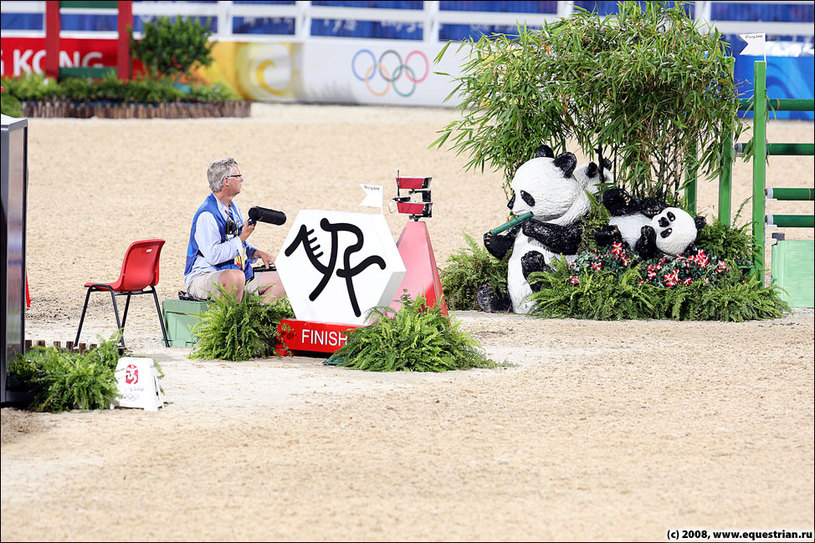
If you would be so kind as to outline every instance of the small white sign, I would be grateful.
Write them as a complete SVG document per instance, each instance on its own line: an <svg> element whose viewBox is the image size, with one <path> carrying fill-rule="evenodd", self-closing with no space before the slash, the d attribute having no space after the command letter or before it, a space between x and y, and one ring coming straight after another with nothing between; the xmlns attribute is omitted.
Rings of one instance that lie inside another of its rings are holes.
<svg viewBox="0 0 815 543"><path fill-rule="evenodd" d="M360 184L360 186L365 192L365 199L359 204L362 206L377 207L382 213L383 201L383 186L381 185Z"/></svg>
<svg viewBox="0 0 815 543"><path fill-rule="evenodd" d="M765 56L765 33L748 33L746 34L739 34L740 37L747 42L746 46L740 53L740 55Z"/></svg>
<svg viewBox="0 0 815 543"><path fill-rule="evenodd" d="M149 358L123 357L118 361L115 373L118 391L121 397L113 402L110 408L119 407L139 408L150 411L157 411L159 407L163 407L164 401L159 382L159 374L153 360Z"/></svg>
<svg viewBox="0 0 815 543"><path fill-rule="evenodd" d="M304 321L361 325L365 324L368 311L374 306L389 306L398 287L406 273L406 269L383 215L357 212L304 210L299 212L275 260L276 267L297 319Z"/></svg>

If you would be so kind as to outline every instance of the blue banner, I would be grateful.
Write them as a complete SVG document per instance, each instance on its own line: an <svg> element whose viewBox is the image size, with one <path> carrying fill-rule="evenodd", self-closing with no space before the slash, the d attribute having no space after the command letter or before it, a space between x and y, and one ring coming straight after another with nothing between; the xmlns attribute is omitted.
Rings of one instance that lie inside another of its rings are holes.
<svg viewBox="0 0 815 543"><path fill-rule="evenodd" d="M774 99L815 99L815 57L811 56L790 57L768 56L767 61L766 79L767 93L768 97ZM754 94L754 61L763 60L763 57L745 55L735 57L735 77L738 89L742 98L752 98ZM815 113L811 111L782 111L774 112L770 111L770 119L792 119L815 120ZM752 117L752 112L747 112L744 117Z"/></svg>

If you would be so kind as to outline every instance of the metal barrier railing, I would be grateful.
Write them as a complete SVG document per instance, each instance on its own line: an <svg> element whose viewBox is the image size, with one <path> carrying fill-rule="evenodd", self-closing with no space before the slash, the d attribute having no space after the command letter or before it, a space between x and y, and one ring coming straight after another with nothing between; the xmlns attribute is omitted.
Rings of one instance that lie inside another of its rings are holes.
<svg viewBox="0 0 815 543"><path fill-rule="evenodd" d="M815 111L815 99L780 99L767 97L766 80L766 61L755 61L754 66L754 98L750 100L739 100L739 111L747 111L753 108L753 137L750 142L733 144L731 136L723 142L723 160L719 191L719 221L725 225L730 225L732 173L732 161L735 154L744 154L752 152L752 217L753 239L755 250L752 273L760 274L764 267L765 231L768 224L780 227L815 227L815 215L802 215L766 214L766 199L785 200L815 200L815 189L805 188L766 188L766 165L768 156L812 156L815 152L815 144L805 143L766 143L766 126L768 111Z"/></svg>

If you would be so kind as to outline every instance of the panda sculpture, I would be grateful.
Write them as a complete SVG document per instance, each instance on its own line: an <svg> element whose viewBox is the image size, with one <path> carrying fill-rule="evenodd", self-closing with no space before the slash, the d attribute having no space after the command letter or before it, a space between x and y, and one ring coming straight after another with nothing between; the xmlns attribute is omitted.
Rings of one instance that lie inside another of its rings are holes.
<svg viewBox="0 0 815 543"><path fill-rule="evenodd" d="M602 159L603 170L602 177L598 164L593 161L583 165L576 167L573 176L584 189L594 195L598 193L602 185L610 185L614 183L614 178L611 172L612 163L607 159Z"/></svg>
<svg viewBox="0 0 815 543"><path fill-rule="evenodd" d="M544 145L539 148L536 157L526 162L519 167L510 184L512 196L507 205L513 215L519 216L531 211L533 216L524 222L509 229L503 234L484 233L484 245L488 252L498 259L504 259L508 252L513 250L508 263L507 282L508 295L498 296L488 284L482 285L477 292L476 298L481 309L490 312L499 312L512 310L517 313L528 313L534 304L527 297L534 291L527 279L532 272L548 270L556 258L565 257L570 263L576 258L582 235L582 218L590 209L590 202L583 187L573 176L576 165L576 156L568 151L555 158L552 149Z"/></svg>
<svg viewBox="0 0 815 543"><path fill-rule="evenodd" d="M669 207L654 198L634 199L623 189L615 187L604 191L602 198L603 204L609 211L609 225L591 232L599 246L609 246L616 242L624 243L644 260L653 258L660 252L669 255L691 255L697 252L694 243L698 233L706 224L705 218L701 216L694 218L684 210L676 207Z"/></svg>

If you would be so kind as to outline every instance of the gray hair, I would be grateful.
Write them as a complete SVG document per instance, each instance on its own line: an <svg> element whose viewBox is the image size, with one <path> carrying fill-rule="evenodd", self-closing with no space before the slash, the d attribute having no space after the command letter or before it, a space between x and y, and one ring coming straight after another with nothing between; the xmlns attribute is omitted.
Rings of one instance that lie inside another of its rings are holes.
<svg viewBox="0 0 815 543"><path fill-rule="evenodd" d="M207 176L210 188L212 192L217 192L222 189L224 177L231 173L231 169L237 166L237 163L234 158L230 157L213 161L209 166L207 172Z"/></svg>

